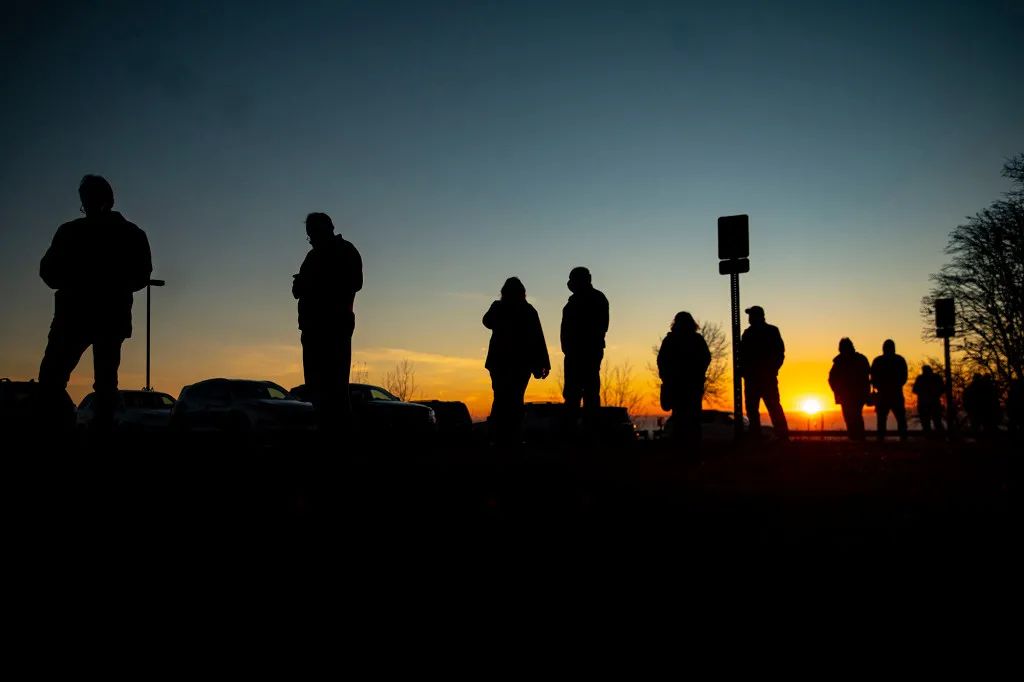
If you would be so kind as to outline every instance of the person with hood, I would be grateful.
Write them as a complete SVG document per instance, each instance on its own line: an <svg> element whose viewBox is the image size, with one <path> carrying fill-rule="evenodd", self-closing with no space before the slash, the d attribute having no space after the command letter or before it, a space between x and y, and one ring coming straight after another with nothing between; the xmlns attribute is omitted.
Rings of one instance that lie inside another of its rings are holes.
<svg viewBox="0 0 1024 682"><path fill-rule="evenodd" d="M67 384L85 349L92 345L94 372L94 419L91 427L99 431L111 430L118 394L118 373L123 342L131 337L133 294L148 285L152 271L151 253L146 233L113 209L114 197L111 185L100 175L84 175L79 186L82 217L59 227L40 264L40 277L55 293L55 310L39 372L39 389L46 413L55 410L64 399Z"/></svg>
<svg viewBox="0 0 1024 682"><path fill-rule="evenodd" d="M828 378L829 384L834 393L835 402L840 405L850 440L860 441L865 439L865 429L862 411L870 393L870 367L866 357L855 350L853 342L845 337L840 340L838 347L839 353L834 359Z"/></svg>
<svg viewBox="0 0 1024 682"><path fill-rule="evenodd" d="M592 285L591 273L584 266L571 269L567 286L572 293L563 309L560 336L561 345L564 355L564 388L563 392L567 424L575 425L582 400L586 420L592 421L600 405L600 371L605 345L605 337L609 324L609 304L604 294Z"/></svg>
<svg viewBox="0 0 1024 682"><path fill-rule="evenodd" d="M321 431L347 428L351 417L349 390L353 334L355 325L354 308L355 295L363 286L362 259L356 247L335 231L331 218L326 213L309 213L306 219L305 228L311 248L301 265L299 273L293 276L292 293L298 304L298 325L301 332L305 384L317 413L318 425Z"/></svg>
<svg viewBox="0 0 1024 682"><path fill-rule="evenodd" d="M534 307L527 302L525 287L517 277L509 277L502 287L500 300L494 301L483 317L483 325L492 331L484 367L489 371L494 395L490 418L495 441L501 444L514 445L519 443L525 392L531 375L537 379L545 379L550 373L550 361L539 317Z"/></svg>
<svg viewBox="0 0 1024 682"><path fill-rule="evenodd" d="M702 403L707 369L711 362L711 354L705 340L699 331L698 325L690 313L684 311L676 314L669 332L663 340L657 356L658 373L662 382L661 393L661 409L672 410L673 432L684 442L694 445L699 445L702 433L701 424Z"/></svg>
<svg viewBox="0 0 1024 682"><path fill-rule="evenodd" d="M783 441L788 440L788 424L781 403L778 385L778 373L784 362L785 348L779 329L775 326L766 323L764 308L755 305L745 310L750 324L741 337L740 360L740 372L744 382L746 407L750 433L755 439L761 436L759 406L763 400L770 416L776 436Z"/></svg>
<svg viewBox="0 0 1024 682"><path fill-rule="evenodd" d="M972 430L976 436L985 435L991 435L996 431L1000 418L999 394L996 386L991 377L980 373L975 373L970 384L963 390L963 405L968 417Z"/></svg>
<svg viewBox="0 0 1024 682"><path fill-rule="evenodd" d="M870 381L876 392L875 408L877 417L877 440L884 440L886 433L888 414L892 412L896 420L900 440L907 440L907 428L905 404L903 388L908 378L908 368L905 359L896 353L894 340L889 339L883 342L883 353L872 361L870 372Z"/></svg>
<svg viewBox="0 0 1024 682"><path fill-rule="evenodd" d="M931 434L933 422L937 433L943 433L941 398L945 390L945 383L942 377L934 372L931 366L924 364L912 387L912 391L917 397L918 416L924 433Z"/></svg>

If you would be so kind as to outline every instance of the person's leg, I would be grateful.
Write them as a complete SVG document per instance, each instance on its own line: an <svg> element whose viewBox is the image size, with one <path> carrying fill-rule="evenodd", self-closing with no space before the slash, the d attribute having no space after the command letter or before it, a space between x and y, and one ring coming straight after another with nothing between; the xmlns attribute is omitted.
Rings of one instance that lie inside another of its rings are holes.
<svg viewBox="0 0 1024 682"><path fill-rule="evenodd" d="M71 330L59 328L51 328L39 371L39 396L38 417L43 427L47 429L64 426L66 420L69 425L72 420L63 418L66 406L65 391L71 375L89 344L88 338Z"/></svg>
<svg viewBox="0 0 1024 682"><path fill-rule="evenodd" d="M866 435L863 414L864 402L858 402L851 405L851 416L854 427L855 440L863 441Z"/></svg>
<svg viewBox="0 0 1024 682"><path fill-rule="evenodd" d="M512 374L510 378L509 429L509 435L512 443L517 445L521 442L522 426L524 415L524 404L525 394L531 375L529 371L521 371Z"/></svg>
<svg viewBox="0 0 1024 682"><path fill-rule="evenodd" d="M890 406L886 400L879 397L876 406L876 425L877 439L882 442L886 435L887 421L890 410Z"/></svg>
<svg viewBox="0 0 1024 682"><path fill-rule="evenodd" d="M759 408L761 400L761 395L759 383L748 379L744 381L745 395L745 407L749 423L749 432L752 437L760 437L761 431Z"/></svg>
<svg viewBox="0 0 1024 682"><path fill-rule="evenodd" d="M931 416L926 407L922 405L920 401L918 403L918 415L921 425L923 434L926 436L931 433Z"/></svg>
<svg viewBox="0 0 1024 682"><path fill-rule="evenodd" d="M584 415L584 421L592 425L597 421L597 416L601 404L600 391L600 369L603 356L603 351L591 355L585 356L581 372L581 387Z"/></svg>
<svg viewBox="0 0 1024 682"><path fill-rule="evenodd" d="M788 439L788 423L783 409L781 403L777 377L773 377L772 379L764 383L762 389L762 398L764 401L774 429L776 437L783 440Z"/></svg>
<svg viewBox="0 0 1024 682"><path fill-rule="evenodd" d="M330 422L328 415L329 409L325 401L328 397L324 384L325 368L322 336L316 332L302 331L301 338L303 361L303 369L305 385L309 398L315 409L318 429L323 430L327 428Z"/></svg>
<svg viewBox="0 0 1024 682"><path fill-rule="evenodd" d="M583 385L580 358L576 353L565 354L564 367L564 383L563 387L564 409L564 416L567 428L574 429L579 415L581 398L583 397Z"/></svg>
<svg viewBox="0 0 1024 682"><path fill-rule="evenodd" d="M94 405L94 416L93 429L101 432L111 430L113 426L115 409L118 401L118 372L121 359L121 350L124 339L119 337L95 338L93 344L94 382L93 388L95 392Z"/></svg>
<svg viewBox="0 0 1024 682"><path fill-rule="evenodd" d="M892 409L897 425L897 429L900 440L906 440L907 436L907 424L905 403L901 395L900 399L893 404Z"/></svg>
<svg viewBox="0 0 1024 682"><path fill-rule="evenodd" d="M492 431L495 442L502 444L506 444L512 440L512 425L516 409L514 404L516 392L515 381L511 379L510 373L506 370L491 370L493 397L491 415Z"/></svg>

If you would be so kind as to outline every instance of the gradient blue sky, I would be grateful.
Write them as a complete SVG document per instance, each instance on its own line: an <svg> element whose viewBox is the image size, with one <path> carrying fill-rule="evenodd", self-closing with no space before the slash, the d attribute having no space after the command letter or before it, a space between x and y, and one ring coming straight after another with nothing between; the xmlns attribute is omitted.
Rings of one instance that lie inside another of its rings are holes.
<svg viewBox="0 0 1024 682"><path fill-rule="evenodd" d="M488 400L481 315L507 275L520 275L541 315L553 352L569 268L587 264L613 305L608 357L642 368L676 310L728 323L728 281L716 273L715 218L743 211L751 215L752 273L743 277L743 304L761 303L788 340L791 394L820 391L838 337L849 334L870 357L890 335L912 361L939 348L921 341L918 306L951 229L1007 188L998 173L1004 159L1024 149L1024 2L640 2L10 3L0 33L0 74L6 103L0 113L0 376L34 377L52 312L52 295L38 278L36 267L58 224L77 216L77 183L84 172L102 173L114 184L118 208L149 233L157 276L169 281L155 300L155 385L175 393L183 383L217 374L262 376L298 384L298 336L289 284L307 248L302 221L308 211L326 211L365 257L366 288L357 298L356 354L377 381L397 358L412 357L427 394ZM143 334L125 348L122 385L142 385ZM73 394L91 382L91 362L75 376Z"/></svg>

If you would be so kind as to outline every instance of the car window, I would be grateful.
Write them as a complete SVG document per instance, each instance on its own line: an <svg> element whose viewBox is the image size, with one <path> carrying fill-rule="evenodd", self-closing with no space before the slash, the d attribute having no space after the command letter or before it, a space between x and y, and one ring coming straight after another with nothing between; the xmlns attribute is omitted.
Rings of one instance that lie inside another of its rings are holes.
<svg viewBox="0 0 1024 682"><path fill-rule="evenodd" d="M370 388L370 400L391 401L396 401L399 399L381 389L375 388Z"/></svg>
<svg viewBox="0 0 1024 682"><path fill-rule="evenodd" d="M230 395L227 385L220 382L212 383L194 386L188 391L187 396L190 400L194 400L202 402L225 402L230 399Z"/></svg>
<svg viewBox="0 0 1024 682"><path fill-rule="evenodd" d="M271 399L285 399L289 396L281 389L271 386L266 388Z"/></svg>
<svg viewBox="0 0 1024 682"><path fill-rule="evenodd" d="M169 396L165 395L161 395L159 398L161 406L173 406L175 400Z"/></svg>

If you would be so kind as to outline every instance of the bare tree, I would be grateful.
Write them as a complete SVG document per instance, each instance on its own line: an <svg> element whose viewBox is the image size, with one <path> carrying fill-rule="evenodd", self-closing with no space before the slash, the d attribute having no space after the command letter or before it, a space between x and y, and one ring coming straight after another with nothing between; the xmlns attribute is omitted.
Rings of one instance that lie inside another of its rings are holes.
<svg viewBox="0 0 1024 682"><path fill-rule="evenodd" d="M358 363L353 363L350 370L350 383L355 383L366 384L369 380L369 375L366 362L360 362Z"/></svg>
<svg viewBox="0 0 1024 682"><path fill-rule="evenodd" d="M406 359L404 359L396 364L394 370L387 372L384 381L384 388L395 396L404 401L413 399L417 391L417 387L415 379L416 374L414 364Z"/></svg>
<svg viewBox="0 0 1024 682"><path fill-rule="evenodd" d="M721 324L714 322L706 321L700 324L699 331L707 343L712 359L705 376L703 399L713 401L723 398L727 392L726 379L729 368L730 352L730 342ZM654 379L654 390L655 396L660 395L661 381L657 366L656 360L662 340L651 347L655 361L648 363L648 367Z"/></svg>
<svg viewBox="0 0 1024 682"><path fill-rule="evenodd" d="M924 337L934 338L933 315L934 299L952 297L956 304L957 326L953 346L962 356L970 371L980 371L990 374L1005 388L1012 379L1024 377L1024 273L1024 154L1019 154L1004 165L1002 174L1014 183L1014 187L999 200L954 229L945 250L952 260L930 277L935 285L922 301L921 314L926 323Z"/></svg>
<svg viewBox="0 0 1024 682"><path fill-rule="evenodd" d="M601 375L600 398L602 405L625 407L631 413L636 413L642 405L643 397L640 391L636 390L633 379L633 369L628 359L619 365L613 365L606 360L602 363Z"/></svg>

